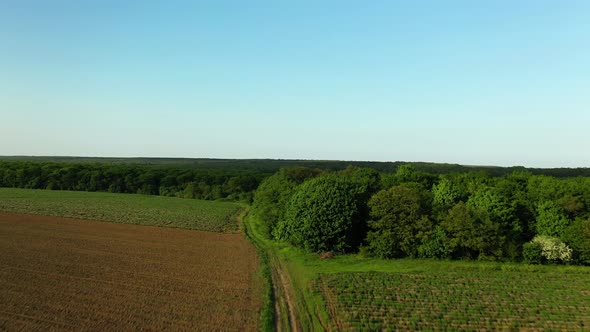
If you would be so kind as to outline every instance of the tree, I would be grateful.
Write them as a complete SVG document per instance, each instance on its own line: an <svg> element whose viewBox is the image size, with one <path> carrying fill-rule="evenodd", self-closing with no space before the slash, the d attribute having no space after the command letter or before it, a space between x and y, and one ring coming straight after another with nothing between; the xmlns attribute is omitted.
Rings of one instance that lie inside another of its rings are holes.
<svg viewBox="0 0 590 332"><path fill-rule="evenodd" d="M456 187L452 181L449 177L441 177L440 181L432 187L433 197L433 207L436 213L442 213L447 211L456 204L463 198L460 191Z"/></svg>
<svg viewBox="0 0 590 332"><path fill-rule="evenodd" d="M263 230L266 235L270 236L278 221L284 217L286 206L297 185L298 184L283 173L279 172L262 181L255 193L252 210L257 215L263 226Z"/></svg>
<svg viewBox="0 0 590 332"><path fill-rule="evenodd" d="M252 210L257 215L263 226L262 230L269 238L278 221L283 219L286 211L287 205L297 186L304 182L307 179L315 177L322 173L321 170L305 167L282 168L276 173L269 177L263 180L256 190L254 196Z"/></svg>
<svg viewBox="0 0 590 332"><path fill-rule="evenodd" d="M509 197L501 196L495 188L482 188L473 194L468 200L467 205L473 209L483 212L492 223L498 225L503 242L498 244L502 247L505 256L515 260L520 256L520 251L517 244L522 242L523 227L516 215L516 211L509 201Z"/></svg>
<svg viewBox="0 0 590 332"><path fill-rule="evenodd" d="M314 252L332 251L337 252L347 252L355 250L359 244L355 240L355 236L362 227L362 220L358 217L362 208L362 199L365 195L364 188L357 182L336 174L327 174L307 181L297 188L289 201L284 218L279 221L273 232L275 238L286 241L296 246Z"/></svg>
<svg viewBox="0 0 590 332"><path fill-rule="evenodd" d="M567 217L564 210L556 203L552 201L547 201L540 204L537 209L537 214L536 225L535 227L537 235L543 235L553 237L561 237L570 223L570 221Z"/></svg>
<svg viewBox="0 0 590 332"><path fill-rule="evenodd" d="M452 255L452 250L447 247L448 239L447 233L444 228L439 225L436 225L431 232L426 233L422 244L418 248L418 253L420 257L427 258L436 258L443 259L448 258Z"/></svg>
<svg viewBox="0 0 590 332"><path fill-rule="evenodd" d="M388 188L395 185L412 182L421 184L424 188L430 190L437 177L431 174L424 172L418 171L414 165L408 164L403 164L398 167L395 174L391 177L386 177L386 181L384 181L384 188Z"/></svg>
<svg viewBox="0 0 590 332"><path fill-rule="evenodd" d="M578 218L567 227L563 235L563 240L573 251L573 261L580 264L590 265L590 220Z"/></svg>
<svg viewBox="0 0 590 332"><path fill-rule="evenodd" d="M473 208L462 202L460 202L448 211L442 222L441 226L447 234L445 245L452 253L455 258L476 258L485 260L490 259L496 259L502 257L502 244L504 239L501 233L499 225L491 220L487 212L480 209Z"/></svg>
<svg viewBox="0 0 590 332"><path fill-rule="evenodd" d="M376 256L383 258L390 258L408 256L417 256L422 233L432 229L432 223L428 217L430 204L427 194L412 186L400 185L381 191L374 195L368 203L372 219L369 223L369 231L367 237L369 251Z"/></svg>

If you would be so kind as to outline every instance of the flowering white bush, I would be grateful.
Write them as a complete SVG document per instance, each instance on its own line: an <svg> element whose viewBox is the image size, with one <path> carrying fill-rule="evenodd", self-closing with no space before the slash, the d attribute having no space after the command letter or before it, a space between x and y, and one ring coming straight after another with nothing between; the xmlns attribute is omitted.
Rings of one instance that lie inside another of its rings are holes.
<svg viewBox="0 0 590 332"><path fill-rule="evenodd" d="M540 245L542 252L542 256L551 262L569 262L572 258L572 254L573 250L570 248L558 238L543 235L539 235L534 238L531 242Z"/></svg>

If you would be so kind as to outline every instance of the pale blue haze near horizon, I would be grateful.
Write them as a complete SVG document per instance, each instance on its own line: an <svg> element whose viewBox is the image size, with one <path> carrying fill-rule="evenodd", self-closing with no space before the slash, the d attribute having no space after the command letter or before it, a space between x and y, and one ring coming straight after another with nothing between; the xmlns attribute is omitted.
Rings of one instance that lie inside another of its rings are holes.
<svg viewBox="0 0 590 332"><path fill-rule="evenodd" d="M545 167L590 167L590 1L151 1L1 1L0 6L0 155L37 155L317 159L391 161L422 161L485 165Z"/></svg>

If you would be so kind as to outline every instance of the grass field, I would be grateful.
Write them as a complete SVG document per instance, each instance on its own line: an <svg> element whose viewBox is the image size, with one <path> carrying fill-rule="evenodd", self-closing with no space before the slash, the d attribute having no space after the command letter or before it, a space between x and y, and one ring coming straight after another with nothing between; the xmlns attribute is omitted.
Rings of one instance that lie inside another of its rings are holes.
<svg viewBox="0 0 590 332"><path fill-rule="evenodd" d="M293 284L294 305L297 309L299 324L303 330L373 331L378 330L453 330L476 331L501 330L550 330L573 331L590 330L590 268L577 266L539 266L511 263L424 260L420 259L380 260L353 255L338 256L324 261L315 254L304 253L287 245L260 239L270 253L281 261ZM257 220L250 216L247 220L252 233L261 238Z"/></svg>
<svg viewBox="0 0 590 332"><path fill-rule="evenodd" d="M155 196L93 192L54 191L4 188L0 188L0 211L5 211L53 216L67 217L94 220L167 227L219 232L239 232L237 217L243 209L241 205L234 203L184 199Z"/></svg>
<svg viewBox="0 0 590 332"><path fill-rule="evenodd" d="M156 331L198 330L202 331L223 330L235 331L256 330L261 302L259 287L258 262L254 247L240 234L216 233L91 221L0 212L0 324L1 331L31 330L44 331L56 330L63 331L149 330Z"/></svg>

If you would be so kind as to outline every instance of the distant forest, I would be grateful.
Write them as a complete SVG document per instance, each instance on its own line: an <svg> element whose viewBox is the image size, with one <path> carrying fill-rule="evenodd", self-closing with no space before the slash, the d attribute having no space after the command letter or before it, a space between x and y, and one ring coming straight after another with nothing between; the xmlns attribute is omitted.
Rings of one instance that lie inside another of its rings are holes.
<svg viewBox="0 0 590 332"><path fill-rule="evenodd" d="M200 199L241 201L251 204L254 215L264 224L266 236L314 252L354 252L384 258L417 257L451 259L507 260L535 263L567 263L590 264L590 168L530 169L522 167L486 167L428 163L279 160L163 159L138 158L134 159L48 157L2 157L0 163L0 187L130 193Z"/></svg>
<svg viewBox="0 0 590 332"><path fill-rule="evenodd" d="M349 166L371 168L381 172L388 173L395 172L399 166L409 164L413 166L419 171L435 174L478 172L484 172L492 176L503 176L521 170L526 170L532 174L559 177L590 176L590 168L527 168L520 166L507 167L489 166L472 166L455 164L420 162L407 162L403 161L389 162L357 161L315 160L249 159L219 159L197 158L112 158L90 157L65 157L53 156L49 157L37 156L0 156L0 161L51 162L73 164L102 164L157 167L166 168L164 167L200 170L251 171L268 175L275 173L281 168L296 167L300 166L335 171L344 169Z"/></svg>

